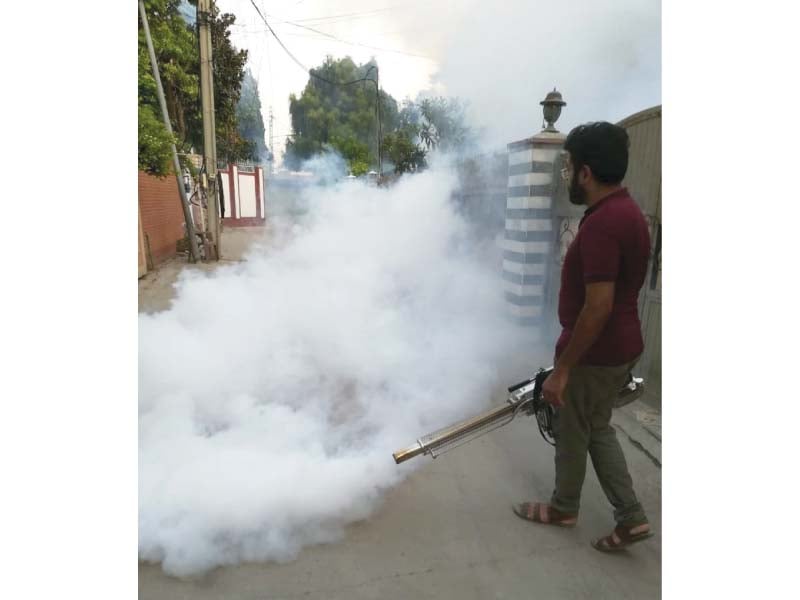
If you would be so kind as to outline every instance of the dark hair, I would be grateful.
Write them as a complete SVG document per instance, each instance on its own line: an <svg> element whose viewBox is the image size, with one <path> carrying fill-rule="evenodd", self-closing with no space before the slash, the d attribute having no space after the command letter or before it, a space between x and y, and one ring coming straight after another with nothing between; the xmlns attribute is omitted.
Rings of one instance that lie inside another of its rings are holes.
<svg viewBox="0 0 800 600"><path fill-rule="evenodd" d="M575 127L566 138L564 149L570 153L571 159L575 172L585 164L590 168L594 177L600 182L608 184L617 184L622 181L627 171L629 140L626 130L620 126L605 122L593 122Z"/></svg>

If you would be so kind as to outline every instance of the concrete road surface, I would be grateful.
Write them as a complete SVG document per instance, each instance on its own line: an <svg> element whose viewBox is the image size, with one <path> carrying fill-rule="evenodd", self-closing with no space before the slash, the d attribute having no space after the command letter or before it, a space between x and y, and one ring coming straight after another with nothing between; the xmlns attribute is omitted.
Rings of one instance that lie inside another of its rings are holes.
<svg viewBox="0 0 800 600"><path fill-rule="evenodd" d="M181 580L165 575L159 565L139 564L139 598L145 600L270 600L287 599L332 600L380 599L384 600L437 599L481 600L492 599L622 599L643 600L661 597L661 481L659 416L637 402L619 411L615 419L637 492L657 535L618 555L605 555L591 548L589 541L613 529L612 511L589 464L578 526L572 530L536 525L517 518L510 509L513 501L549 499L553 481L553 449L542 440L532 419L522 416L506 427L433 460L421 456L424 466L388 494L372 518L348 527L345 538L337 543L307 548L289 564L250 564L218 569L198 579ZM140 281L140 301L165 295L151 282ZM504 398L502 389L497 391L495 402Z"/></svg>

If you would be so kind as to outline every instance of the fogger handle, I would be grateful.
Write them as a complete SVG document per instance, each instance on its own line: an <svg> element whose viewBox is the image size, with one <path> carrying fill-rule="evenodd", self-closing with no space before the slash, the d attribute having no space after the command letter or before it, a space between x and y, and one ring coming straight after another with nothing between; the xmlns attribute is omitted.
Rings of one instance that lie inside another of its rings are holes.
<svg viewBox="0 0 800 600"><path fill-rule="evenodd" d="M508 392L511 393L523 387L532 383L537 379L535 378L531 378L518 383L508 388Z"/></svg>

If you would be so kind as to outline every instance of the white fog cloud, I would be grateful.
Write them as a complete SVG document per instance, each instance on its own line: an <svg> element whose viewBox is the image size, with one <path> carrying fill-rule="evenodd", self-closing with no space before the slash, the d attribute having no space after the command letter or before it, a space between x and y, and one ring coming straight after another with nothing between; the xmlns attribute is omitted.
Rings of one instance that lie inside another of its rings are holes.
<svg viewBox="0 0 800 600"><path fill-rule="evenodd" d="M511 327L504 316L502 287L495 264L470 239L466 223L455 213L449 199L453 178L446 172L431 170L384 191L354 183L315 191L308 220L296 226L279 249L268 245L249 255L246 263L183 277L171 310L139 318L139 511L139 555L144 560L160 562L169 574L188 575L239 561L290 560L305 545L339 539L345 524L368 516L384 491L420 464L395 466L391 454L426 432L486 407L500 367L511 353L527 331Z"/></svg>

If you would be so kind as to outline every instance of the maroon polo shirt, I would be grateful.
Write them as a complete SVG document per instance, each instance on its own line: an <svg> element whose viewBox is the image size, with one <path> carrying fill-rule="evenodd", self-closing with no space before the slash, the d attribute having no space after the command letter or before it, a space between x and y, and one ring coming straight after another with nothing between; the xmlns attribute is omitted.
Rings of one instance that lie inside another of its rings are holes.
<svg viewBox="0 0 800 600"><path fill-rule="evenodd" d="M595 343L588 349L579 362L583 365L616 366L629 362L641 354L644 348L638 309L638 295L646 277L650 247L648 225L642 212L624 187L599 200L585 211L576 236L567 251L562 270L558 312L559 320L563 329L556 346L556 359L567 346L585 299L585 285L594 282L615 282L614 304L608 321Z"/></svg>

